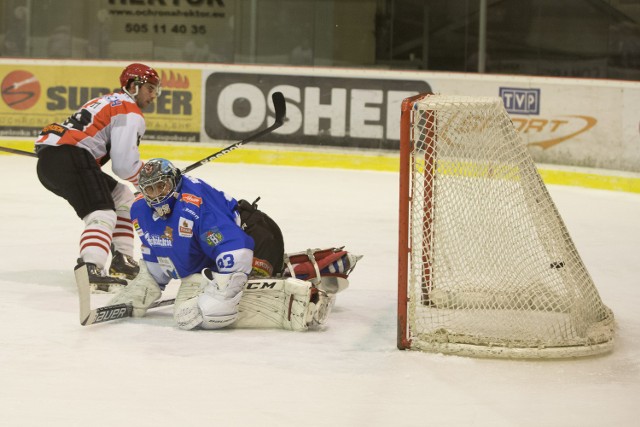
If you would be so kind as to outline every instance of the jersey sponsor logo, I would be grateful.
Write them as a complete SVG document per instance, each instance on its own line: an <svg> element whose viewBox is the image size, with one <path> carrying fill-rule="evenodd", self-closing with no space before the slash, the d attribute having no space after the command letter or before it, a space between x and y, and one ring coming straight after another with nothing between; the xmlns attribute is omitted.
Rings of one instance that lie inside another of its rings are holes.
<svg viewBox="0 0 640 427"><path fill-rule="evenodd" d="M268 277L272 275L273 271L273 267L268 261L254 257L253 259L252 268L253 269L252 274L258 276Z"/></svg>
<svg viewBox="0 0 640 427"><path fill-rule="evenodd" d="M192 194L187 193L183 193L181 199L183 201L187 203L190 203L198 207L200 207L202 202L202 198L199 197Z"/></svg>
<svg viewBox="0 0 640 427"><path fill-rule="evenodd" d="M139 236L143 236L143 231L140 227L137 219L133 219L132 222L132 224L134 228Z"/></svg>
<svg viewBox="0 0 640 427"><path fill-rule="evenodd" d="M58 136L62 136L68 129L58 124L54 123L53 123L44 127L41 132L41 135L52 133Z"/></svg>
<svg viewBox="0 0 640 427"><path fill-rule="evenodd" d="M222 242L224 238L222 234L216 226L212 230L208 230L201 235L201 240L208 244L210 246L216 246Z"/></svg>
<svg viewBox="0 0 640 427"><path fill-rule="evenodd" d="M172 240L167 239L163 234L163 236L153 235L146 233L144 237L150 246L155 247L155 246L162 247L172 247Z"/></svg>
<svg viewBox="0 0 640 427"><path fill-rule="evenodd" d="M187 219L183 217L180 217L179 222L179 236L183 237L190 238L193 236L193 221Z"/></svg>
<svg viewBox="0 0 640 427"><path fill-rule="evenodd" d="M185 212L193 216L196 220L199 219L199 215L194 212L194 211L187 207L185 207L184 209L183 207L183 212Z"/></svg>
<svg viewBox="0 0 640 427"><path fill-rule="evenodd" d="M167 226L166 227L162 236L160 236L164 239L173 240L173 230L171 227Z"/></svg>

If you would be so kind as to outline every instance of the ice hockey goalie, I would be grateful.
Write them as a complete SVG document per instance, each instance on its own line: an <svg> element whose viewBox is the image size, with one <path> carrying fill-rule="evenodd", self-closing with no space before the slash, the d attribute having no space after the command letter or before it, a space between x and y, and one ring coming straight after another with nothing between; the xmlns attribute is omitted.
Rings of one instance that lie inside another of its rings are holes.
<svg viewBox="0 0 640 427"><path fill-rule="evenodd" d="M283 274L273 277L247 276L243 274L220 274L207 269L200 273L183 278L174 304L174 319L179 328L187 330L196 329L245 328L278 328L296 331L303 331L317 328L325 324L336 300L336 294L348 288L348 278L361 257L350 253L342 248L310 249L306 251L284 255L285 268ZM132 306L132 317L141 317L145 315L149 307L159 299L163 290L151 276L143 262L138 276L121 292L110 301L109 305L125 304Z"/></svg>

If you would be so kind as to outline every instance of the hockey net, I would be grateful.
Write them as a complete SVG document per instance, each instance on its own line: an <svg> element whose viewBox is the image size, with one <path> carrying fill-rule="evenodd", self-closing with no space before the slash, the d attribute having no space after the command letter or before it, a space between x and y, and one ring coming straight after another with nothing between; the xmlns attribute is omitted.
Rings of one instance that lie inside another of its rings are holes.
<svg viewBox="0 0 640 427"><path fill-rule="evenodd" d="M513 126L500 98L443 96L427 94L405 99L402 106L401 139L398 331L398 348L483 357L534 358L557 358L592 355L611 351L613 344L613 314L603 303L539 174L532 159Z"/></svg>

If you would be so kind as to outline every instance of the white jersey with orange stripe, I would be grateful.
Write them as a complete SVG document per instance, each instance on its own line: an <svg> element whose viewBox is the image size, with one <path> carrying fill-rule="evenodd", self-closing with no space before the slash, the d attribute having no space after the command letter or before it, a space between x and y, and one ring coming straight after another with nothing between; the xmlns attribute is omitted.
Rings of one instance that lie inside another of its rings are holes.
<svg viewBox="0 0 640 427"><path fill-rule="evenodd" d="M43 145L57 146L62 145L75 145L89 151L100 166L111 160L113 173L123 179L137 185L139 172L143 165L138 148L140 138L144 135L146 128L145 122L142 112L136 103L127 93L112 93L89 101L63 123L46 126L41 132L36 141L36 147Z"/></svg>

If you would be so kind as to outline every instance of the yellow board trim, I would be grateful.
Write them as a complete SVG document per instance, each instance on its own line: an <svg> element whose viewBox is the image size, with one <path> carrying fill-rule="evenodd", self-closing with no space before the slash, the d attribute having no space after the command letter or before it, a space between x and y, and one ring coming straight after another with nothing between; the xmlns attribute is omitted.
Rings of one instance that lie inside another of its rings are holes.
<svg viewBox="0 0 640 427"><path fill-rule="evenodd" d="M345 169L397 172L399 168L399 159L397 155L389 154L380 155L361 153L349 153L314 151L298 151L286 149L255 148L241 147L214 161L226 163L237 163ZM600 174L592 171L586 172L577 170L548 169L539 165L538 170L546 184L574 186L589 188L636 193L640 193L640 176L626 176L616 175L611 171L606 171L613 174ZM141 148L141 154L144 159L159 157L175 160L196 162L220 150L224 146L218 146L194 144L188 145L166 144L144 142ZM33 151L33 142L21 140L0 140L0 145L11 148L27 151Z"/></svg>

